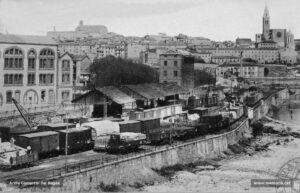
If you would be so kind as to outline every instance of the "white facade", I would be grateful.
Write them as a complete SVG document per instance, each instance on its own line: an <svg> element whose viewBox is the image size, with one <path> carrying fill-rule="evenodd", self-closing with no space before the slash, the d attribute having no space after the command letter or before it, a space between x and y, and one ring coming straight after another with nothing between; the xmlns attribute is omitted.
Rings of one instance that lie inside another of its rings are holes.
<svg viewBox="0 0 300 193"><path fill-rule="evenodd" d="M23 43L14 42L2 43L0 42L0 83L0 112L16 110L11 100L12 97L16 99L20 104L26 108L43 106L56 103L56 87L57 81L56 77L57 61L57 45L44 44L30 44L29 42Z"/></svg>

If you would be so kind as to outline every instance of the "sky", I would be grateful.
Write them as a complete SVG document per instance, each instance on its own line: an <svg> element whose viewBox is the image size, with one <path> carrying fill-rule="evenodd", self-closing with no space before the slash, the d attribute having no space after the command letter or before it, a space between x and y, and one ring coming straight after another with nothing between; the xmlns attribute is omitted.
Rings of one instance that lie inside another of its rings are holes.
<svg viewBox="0 0 300 193"><path fill-rule="evenodd" d="M269 9L271 20L271 28L284 28L291 29L296 38L300 38L300 0L193 0L0 0L0 32L14 34L41 35L46 35L47 31L52 31L54 25L57 31L72 31L77 27L80 20L84 20L84 24L91 25L106 25L109 31L128 36L143 36L149 34L167 33L169 35L175 35L182 33L191 36L199 36L209 38L217 41L234 40L238 37L243 38L251 38L253 41L256 33L261 33L262 29L262 17L265 5L267 4Z"/></svg>

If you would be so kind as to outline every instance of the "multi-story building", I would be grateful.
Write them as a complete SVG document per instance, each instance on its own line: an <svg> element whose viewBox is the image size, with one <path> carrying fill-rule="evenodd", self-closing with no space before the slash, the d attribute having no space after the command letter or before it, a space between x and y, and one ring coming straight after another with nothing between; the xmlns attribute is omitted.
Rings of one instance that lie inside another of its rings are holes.
<svg viewBox="0 0 300 193"><path fill-rule="evenodd" d="M76 27L75 31L56 31L55 27L54 30L47 33L47 36L54 39L61 40L73 40L90 37L101 37L106 34L108 33L107 27L103 25L84 25L82 19L79 23L78 27Z"/></svg>
<svg viewBox="0 0 300 193"><path fill-rule="evenodd" d="M195 56L196 61L197 59L201 59L204 60L205 63L210 63L212 58L212 53L208 51L203 51L197 52L193 51L190 53L194 56Z"/></svg>
<svg viewBox="0 0 300 193"><path fill-rule="evenodd" d="M51 39L46 37L38 36L10 35L4 35L0 34L0 68L2 69L0 72L0 111L11 111L15 109L12 103L12 98L15 98L19 103L25 107L37 107L56 103L57 99L57 93L56 89L57 81L57 63L58 59L57 54L57 43Z"/></svg>
<svg viewBox="0 0 300 193"><path fill-rule="evenodd" d="M138 61L140 60L140 56L141 52L145 51L149 48L148 44L142 44L132 43L128 43L127 45L126 43L125 54L125 58L135 60L133 61Z"/></svg>
<svg viewBox="0 0 300 193"><path fill-rule="evenodd" d="M240 58L236 56L212 56L211 58L211 62L214 63L218 64L231 63L236 63L240 61Z"/></svg>
<svg viewBox="0 0 300 193"><path fill-rule="evenodd" d="M246 47L250 48L252 45L252 40L249 38L237 38L235 44L236 42L236 46L239 47L243 47L248 48Z"/></svg>
<svg viewBox="0 0 300 193"><path fill-rule="evenodd" d="M220 57L227 57L246 58L250 58L259 62L260 63L275 63L280 61L280 57L279 56L280 50L277 48L204 48L196 50L199 52L211 52L212 54L212 58L217 56Z"/></svg>
<svg viewBox="0 0 300 193"><path fill-rule="evenodd" d="M280 47L285 48L289 48L293 49L295 48L294 41L294 36L289 29L289 31L286 30L288 29L271 29L270 26L270 15L268 9L266 5L263 16L263 27L262 34L256 34L256 42L259 43L267 41L271 41L276 42L277 46Z"/></svg>
<svg viewBox="0 0 300 193"><path fill-rule="evenodd" d="M58 102L59 103L63 103L61 102L70 103L72 99L74 99L76 95L82 94L86 91L85 87L90 80L90 75L89 68L92 62L91 61L86 55L72 55L68 53L66 53L59 57L57 72L58 80L57 88Z"/></svg>
<svg viewBox="0 0 300 193"><path fill-rule="evenodd" d="M78 41L80 42L64 42L59 44L59 52L62 54L67 53L75 55L87 55L90 59L101 58L108 56L112 56L125 58L125 49L126 45L124 42L118 43L120 44L114 43L109 43L111 44L106 43L90 42L82 41Z"/></svg>
<svg viewBox="0 0 300 193"><path fill-rule="evenodd" d="M219 77L223 77L227 75L234 75L245 78L259 78L264 77L264 66L260 64L249 62L240 62L242 63L237 63L225 64L219 65L216 70L216 76Z"/></svg>
<svg viewBox="0 0 300 193"><path fill-rule="evenodd" d="M185 88L192 89L194 88L194 57L192 56L186 56L179 54L175 52L169 52L160 55L160 61L159 78L159 82L162 83L176 83L176 84Z"/></svg>

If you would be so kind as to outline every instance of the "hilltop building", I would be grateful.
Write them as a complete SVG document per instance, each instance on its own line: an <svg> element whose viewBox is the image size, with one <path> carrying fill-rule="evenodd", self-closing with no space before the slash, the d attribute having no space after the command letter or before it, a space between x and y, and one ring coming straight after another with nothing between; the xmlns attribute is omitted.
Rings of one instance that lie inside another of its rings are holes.
<svg viewBox="0 0 300 193"><path fill-rule="evenodd" d="M75 40L79 38L96 37L101 37L109 32L106 26L102 25L84 25L82 19L79 23L78 27L76 27L75 31L56 31L55 26L53 30L53 31L48 32L47 35L48 37L59 40L65 40L63 39L71 40Z"/></svg>
<svg viewBox="0 0 300 193"><path fill-rule="evenodd" d="M256 34L256 43L261 46L265 43L272 46L272 47L276 46L282 48L289 48L293 49L295 48L294 41L294 36L290 30L289 31L286 29L271 29L271 24L270 26L271 21L270 20L270 16L269 11L267 6L266 6L264 11L263 18L263 27L262 34Z"/></svg>

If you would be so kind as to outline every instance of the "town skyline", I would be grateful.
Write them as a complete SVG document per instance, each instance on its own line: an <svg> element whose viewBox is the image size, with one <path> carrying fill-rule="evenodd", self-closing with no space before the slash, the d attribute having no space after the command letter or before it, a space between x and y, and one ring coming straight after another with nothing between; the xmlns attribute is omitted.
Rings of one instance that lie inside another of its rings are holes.
<svg viewBox="0 0 300 193"><path fill-rule="evenodd" d="M224 4L217 0L209 1L196 1L192 0L184 1L179 0L175 1L166 0L162 1L138 1L134 0L124 1L117 0L109 1L93 1L95 0L82 1L76 0L72 2L68 0L58 4L56 0L41 2L37 0L31 0L24 2L16 0L0 0L0 32L12 34L41 35L46 35L47 32L53 30L54 25L58 31L72 31L78 24L78 20L83 20L86 25L104 25L108 27L108 31L117 33L126 36L141 36L162 33L172 36L182 33L191 36L198 36L207 38L217 41L234 40L238 37L255 39L255 34L261 31L261 19L265 5L269 7L271 18L271 24L272 28L276 28L283 27L291 30L295 34L295 38L299 37L300 29L296 24L300 17L297 13L299 6L296 0L281 1L283 0L264 1L256 0L252 1L244 0L228 0L224 10Z"/></svg>

